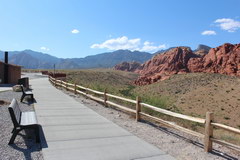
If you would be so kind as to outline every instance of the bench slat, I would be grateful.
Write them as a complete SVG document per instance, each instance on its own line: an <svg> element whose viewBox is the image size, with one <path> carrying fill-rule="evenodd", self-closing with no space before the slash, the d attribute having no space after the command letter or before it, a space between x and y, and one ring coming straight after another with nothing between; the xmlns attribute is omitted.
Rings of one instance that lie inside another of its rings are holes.
<svg viewBox="0 0 240 160"><path fill-rule="evenodd" d="M22 112L21 116L21 120L20 125L24 125L24 126L28 125L37 124L37 122L36 115L34 111L30 112Z"/></svg>
<svg viewBox="0 0 240 160"><path fill-rule="evenodd" d="M14 98L8 108L12 121L14 125L14 129L12 131L12 136L8 144L13 144L16 137L19 132L24 129L33 129L35 130L36 138L36 142L39 143L40 143L39 129L39 125L37 122L36 114L34 111L26 112L21 112L21 111L17 102Z"/></svg>
<svg viewBox="0 0 240 160"><path fill-rule="evenodd" d="M31 91L25 91L25 94L33 94L33 92Z"/></svg>
<svg viewBox="0 0 240 160"><path fill-rule="evenodd" d="M17 99L13 99L9 107L12 108L17 122L19 124L20 123L21 115L21 111L16 100Z"/></svg>

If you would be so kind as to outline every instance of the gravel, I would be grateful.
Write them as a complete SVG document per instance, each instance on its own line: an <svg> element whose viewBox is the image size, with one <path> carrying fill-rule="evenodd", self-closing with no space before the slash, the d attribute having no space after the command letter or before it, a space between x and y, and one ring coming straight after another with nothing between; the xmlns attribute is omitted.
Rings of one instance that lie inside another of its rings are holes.
<svg viewBox="0 0 240 160"><path fill-rule="evenodd" d="M202 142L202 140L198 138L182 132L169 128L167 128L159 124L155 124L145 121L140 122L136 122L134 117L119 110L109 107L104 107L103 105L84 97L80 95L74 95L73 93L61 90L70 96L74 98L79 102L85 105L99 114L118 125L127 130L138 137L155 146L167 153L178 159L197 160L204 160L208 159L221 160L225 159L234 160L240 159L240 153L236 151L232 150L221 145L215 144L213 146L214 149L213 152L209 153L204 152Z"/></svg>
<svg viewBox="0 0 240 160"><path fill-rule="evenodd" d="M35 135L32 130L31 132L30 130L25 131L21 131L19 135L18 134L13 145L8 145L8 143L11 137L11 132L13 128L13 124L10 117L8 110L8 104L4 103L6 104L0 105L0 156L0 160L7 160L24 159L28 160L32 159L37 160L42 160L43 158L41 151L41 147L37 144L35 142ZM15 98L18 100L20 108L23 111L29 111L33 110L33 105L31 104L24 103L20 103L20 98L22 94L21 92L5 91L4 92L0 92L0 100L2 100L8 103L10 103L13 98ZM28 134L25 133L28 132Z"/></svg>

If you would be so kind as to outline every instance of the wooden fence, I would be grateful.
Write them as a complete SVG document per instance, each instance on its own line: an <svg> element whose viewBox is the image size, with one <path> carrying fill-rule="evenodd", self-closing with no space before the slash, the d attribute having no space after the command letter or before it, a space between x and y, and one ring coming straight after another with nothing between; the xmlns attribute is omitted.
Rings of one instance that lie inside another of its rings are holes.
<svg viewBox="0 0 240 160"><path fill-rule="evenodd" d="M66 90L74 92L76 94L78 93L84 95L89 98L102 103L106 106L109 105L116 107L119 109L129 112L135 115L136 117L136 121L139 121L140 119L145 117L162 124L167 126L187 133L198 137L203 139L204 149L207 153L208 152L212 151L212 146L213 142L223 145L224 145L235 150L240 151L240 146L231 143L218 139L213 136L213 131L214 127L229 131L233 133L240 134L240 130L223 124L218 123L214 121L214 116L212 112L207 112L206 114L206 118L204 119L181 114L173 112L163 109L144 103L142 103L139 97L136 97L136 100L125 98L107 93L106 90L103 92L98 91L88 88L75 84L68 83L61 80L56 79L52 77L49 77L50 82L55 86L59 86L65 88ZM205 132L204 134L185 128L173 123L148 114L143 112L142 110L142 106L144 106L144 107L163 114L177 118L194 122L205 125ZM108 100L108 97L132 103L136 105L136 109L132 109L115 103ZM101 96L104 98L95 97L89 93L93 93Z"/></svg>

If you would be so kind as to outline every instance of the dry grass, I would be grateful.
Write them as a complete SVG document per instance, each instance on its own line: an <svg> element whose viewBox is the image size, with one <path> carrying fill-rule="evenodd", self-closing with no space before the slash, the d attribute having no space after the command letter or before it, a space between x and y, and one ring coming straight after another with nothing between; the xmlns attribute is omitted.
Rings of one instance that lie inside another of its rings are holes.
<svg viewBox="0 0 240 160"><path fill-rule="evenodd" d="M179 112L191 116L204 118L207 111L213 112L215 121L224 124L240 129L240 80L238 77L234 77L223 75L218 74L200 73L190 73L192 74L174 75L169 79L164 81L149 85L140 87L136 87L133 91L141 95L147 94L148 96L157 97L169 97L170 103L166 108L170 110ZM223 140L237 144L240 144L240 136L229 132L218 129L219 130L215 130L215 136ZM179 124L186 127L203 133L204 129L203 126L189 122L185 121L174 120L169 117L163 117L166 119L174 121Z"/></svg>
<svg viewBox="0 0 240 160"><path fill-rule="evenodd" d="M143 102L162 108L176 112L197 117L205 118L206 111L214 112L214 118L216 122L222 123L236 128L240 128L240 79L236 77L226 76L226 75L203 73L192 73L172 76L170 79L144 86L136 86L131 83L138 75L134 73L125 72L112 70L113 69L91 69L89 70L63 70L59 71L67 73L67 80L72 83L76 83L96 90L103 91L106 89L110 93L132 99L136 99L136 96L140 96ZM204 129L201 125L178 119L167 116L145 109L145 111L151 114L167 120L174 121L180 125L203 133ZM221 130L216 130L215 135L224 140L240 144L240 137ZM125 102L124 105L132 108L135 106ZM119 103L124 103L119 101L115 101Z"/></svg>
<svg viewBox="0 0 240 160"><path fill-rule="evenodd" d="M133 87L134 86L130 83L135 79L136 79L138 75L134 73L123 72L110 69L87 69L89 70L85 70L71 71L67 72L67 80L72 83L76 83L99 91L104 91L106 88L109 93L113 93L122 95L121 92L123 92L129 88Z"/></svg>

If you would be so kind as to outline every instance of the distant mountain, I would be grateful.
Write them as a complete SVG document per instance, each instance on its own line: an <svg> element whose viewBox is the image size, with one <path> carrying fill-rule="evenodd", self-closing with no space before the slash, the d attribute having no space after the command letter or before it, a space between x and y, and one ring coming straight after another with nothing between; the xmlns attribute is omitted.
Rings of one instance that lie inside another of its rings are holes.
<svg viewBox="0 0 240 160"><path fill-rule="evenodd" d="M197 49L193 51L194 53L202 57L203 55L204 57L207 53L208 55L208 53L211 48L211 47L205 45L199 44L201 45L198 45Z"/></svg>
<svg viewBox="0 0 240 160"><path fill-rule="evenodd" d="M72 59L73 61L74 62L79 65L80 68L106 68L113 67L117 64L121 63L125 61L133 61L141 63L143 63L147 60L151 59L153 55L149 53L145 52L133 51L134 52L127 50L116 50L118 51L104 53L91 56L88 56L84 58L76 58Z"/></svg>
<svg viewBox="0 0 240 160"><path fill-rule="evenodd" d="M40 52L38 52L30 50L26 50L22 51L22 52L26 53L39 60L42 61L49 63L59 63L61 60L61 58L58 58L54 56L52 56L48 54Z"/></svg>
<svg viewBox="0 0 240 160"><path fill-rule="evenodd" d="M7 54L9 54L9 58L10 57L15 54L18 54L20 52L18 51L12 51ZM0 49L0 60L3 60L4 58L4 51L1 51Z"/></svg>
<svg viewBox="0 0 240 160"><path fill-rule="evenodd" d="M22 51L12 51L8 52L9 56L9 63L10 63L22 66L25 68L36 69L40 69L38 68L44 69L53 68L53 64L59 63L62 60L59 58L55 57L48 54L45 54L43 53L30 50L26 50ZM2 51L0 51L0 59L3 60L4 58L4 52Z"/></svg>
<svg viewBox="0 0 240 160"><path fill-rule="evenodd" d="M86 58L66 58L68 59L59 58L43 53L30 50L25 50L23 51L13 51L9 52L9 62L15 64L23 66L24 68L35 69L49 69L53 68L54 63L55 64L57 69L75 69L100 68L111 68L115 66L117 64L121 63L125 61L133 61L141 63L143 63L148 60L152 58L153 54L152 54L145 52L134 51L124 50L119 50L112 52L103 53L95 55L84 57ZM0 50L0 59L4 60L4 52Z"/></svg>
<svg viewBox="0 0 240 160"><path fill-rule="evenodd" d="M200 44L199 44L196 50L194 51L202 50L206 50L208 51L212 48L206 45Z"/></svg>
<svg viewBox="0 0 240 160"><path fill-rule="evenodd" d="M23 68L27 68L36 69L41 68L43 69L52 68L52 67L51 63L49 63L45 61L40 60L34 57L29 54L24 52L21 52L17 54L13 54L10 58L9 56L9 63L18 65L23 66L25 67Z"/></svg>
<svg viewBox="0 0 240 160"><path fill-rule="evenodd" d="M24 68L35 69L52 69L55 63L56 69L76 69L99 68L111 68L120 63L125 62L133 62L143 63L151 59L155 55L164 53L174 48L172 47L165 50L161 50L153 54L145 52L125 50L120 50L88 56L84 58L65 58L67 59L60 58L44 53L30 50L18 51L9 51L9 62L15 64L23 66ZM210 47L203 45L199 45L197 49L193 53L200 55L204 55L209 52ZM4 58L4 52L0 50L0 60Z"/></svg>

